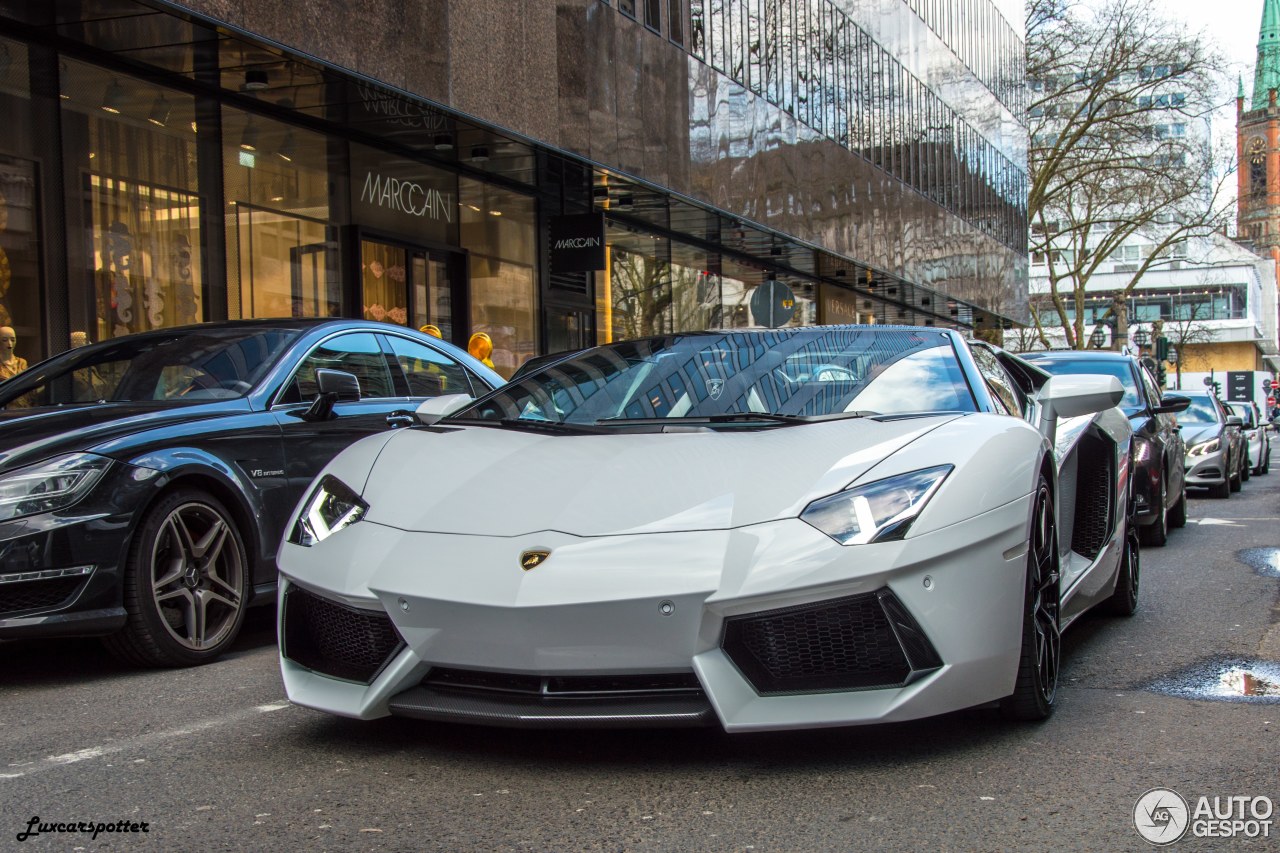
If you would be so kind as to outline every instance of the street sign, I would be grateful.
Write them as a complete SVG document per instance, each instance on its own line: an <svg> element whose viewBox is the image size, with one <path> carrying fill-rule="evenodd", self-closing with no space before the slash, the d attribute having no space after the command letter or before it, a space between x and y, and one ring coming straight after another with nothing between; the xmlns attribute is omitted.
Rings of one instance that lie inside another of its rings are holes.
<svg viewBox="0 0 1280 853"><path fill-rule="evenodd" d="M1268 397L1267 402L1268 408L1274 408L1276 404L1276 397Z"/></svg>
<svg viewBox="0 0 1280 853"><path fill-rule="evenodd" d="M1247 402L1253 399L1253 371L1227 371L1227 401Z"/></svg>

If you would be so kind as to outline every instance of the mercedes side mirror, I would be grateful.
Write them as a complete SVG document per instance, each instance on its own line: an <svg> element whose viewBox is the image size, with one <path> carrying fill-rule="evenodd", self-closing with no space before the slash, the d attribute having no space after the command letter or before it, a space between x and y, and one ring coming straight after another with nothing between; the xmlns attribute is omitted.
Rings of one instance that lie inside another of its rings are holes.
<svg viewBox="0 0 1280 853"><path fill-rule="evenodd" d="M474 398L466 394L451 394L431 398L423 402L416 410L416 415L418 422L424 425L432 425L451 414L461 410L472 402Z"/></svg>
<svg viewBox="0 0 1280 853"><path fill-rule="evenodd" d="M335 404L339 402L358 402L361 398L359 380L355 375L345 371L323 368L319 368L315 373L318 391L316 399L301 417L308 421L324 421L332 418Z"/></svg>
<svg viewBox="0 0 1280 853"><path fill-rule="evenodd" d="M1189 398L1183 396L1172 394L1168 394L1163 397L1160 405L1152 408L1153 414L1169 414L1181 412L1187 409L1191 402Z"/></svg>

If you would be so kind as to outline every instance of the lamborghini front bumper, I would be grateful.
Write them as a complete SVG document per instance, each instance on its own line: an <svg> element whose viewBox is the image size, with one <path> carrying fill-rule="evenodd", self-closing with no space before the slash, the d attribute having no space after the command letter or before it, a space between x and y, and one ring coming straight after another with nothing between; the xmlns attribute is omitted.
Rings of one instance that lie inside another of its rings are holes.
<svg viewBox="0 0 1280 853"><path fill-rule="evenodd" d="M844 547L796 518L728 530L590 537L545 532L509 538L404 532L363 520L311 548L285 543L281 552L281 668L291 701L332 713L366 720L388 714L520 726L721 724L729 732L873 723L931 716L995 700L1013 691L1019 653L1030 495L956 525L902 541ZM520 556L533 549L551 552L545 562L526 572Z"/></svg>

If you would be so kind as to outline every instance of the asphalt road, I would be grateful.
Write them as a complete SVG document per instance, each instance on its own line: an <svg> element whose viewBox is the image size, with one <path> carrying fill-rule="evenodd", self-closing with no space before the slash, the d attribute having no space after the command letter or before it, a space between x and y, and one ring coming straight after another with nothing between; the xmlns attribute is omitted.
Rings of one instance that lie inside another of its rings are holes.
<svg viewBox="0 0 1280 853"><path fill-rule="evenodd" d="M287 705L278 676L270 614L256 613L232 656L198 671L134 671L116 664L90 640L0 645L0 848L222 850L758 850L1145 850L1131 818L1136 800L1151 787L1169 787L1186 797L1267 796L1280 807L1280 696L1267 702L1197 700L1155 691L1151 685L1198 668L1212 676L1231 659L1264 659L1280 666L1280 577L1266 576L1239 559L1241 550L1280 547L1280 475L1253 478L1229 501L1193 497L1189 527L1172 532L1168 548L1144 549L1140 613L1131 619L1087 616L1067 636L1059 711L1042 725L1009 725L985 708L908 724L823 731L729 736L716 731L532 733L388 720L362 724ZM147 822L147 833L53 834L17 841L34 815L46 822ZM1182 839L1177 850L1279 849L1280 812L1270 839Z"/></svg>

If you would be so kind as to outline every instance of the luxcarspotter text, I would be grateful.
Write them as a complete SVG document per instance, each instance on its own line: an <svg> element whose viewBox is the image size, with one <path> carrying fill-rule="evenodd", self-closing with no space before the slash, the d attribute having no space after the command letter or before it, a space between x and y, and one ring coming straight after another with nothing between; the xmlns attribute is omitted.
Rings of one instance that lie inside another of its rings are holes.
<svg viewBox="0 0 1280 853"><path fill-rule="evenodd" d="M27 829L17 834L16 838L20 842L42 834L65 833L91 833L91 838L95 840L100 833L149 833L149 822L120 820L113 823L86 821L88 822L41 822L40 816L34 816L27 823Z"/></svg>

